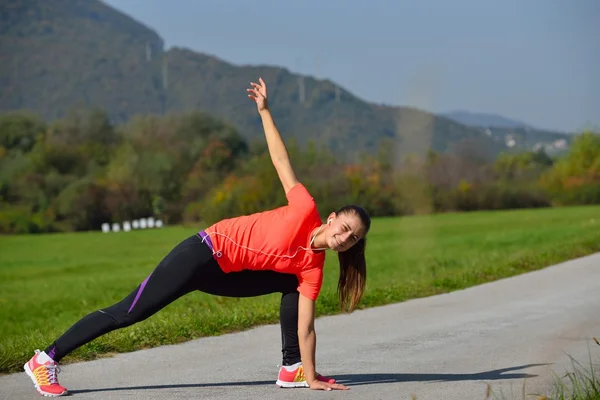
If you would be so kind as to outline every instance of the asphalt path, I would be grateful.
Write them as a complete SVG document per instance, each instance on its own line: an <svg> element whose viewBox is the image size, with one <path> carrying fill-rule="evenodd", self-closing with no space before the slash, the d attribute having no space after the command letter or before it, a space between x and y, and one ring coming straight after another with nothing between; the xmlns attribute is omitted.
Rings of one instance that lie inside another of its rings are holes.
<svg viewBox="0 0 600 400"><path fill-rule="evenodd" d="M600 348L591 338L600 336L600 253L533 272L451 293L355 312L351 314L319 318L316 322L318 371L348 385L350 390L328 392L305 389L280 389L274 385L280 360L280 333L278 325L265 326L238 333L192 340L186 343L129 353L95 361L64 365L59 376L60 382L70 390L71 398L88 399L409 399L485 399L488 384L494 394L489 398L524 399L523 394L548 393L556 377L573 368L572 359L589 366L590 357L595 364L600 358ZM0 376L0 399L40 399L26 373Z"/></svg>

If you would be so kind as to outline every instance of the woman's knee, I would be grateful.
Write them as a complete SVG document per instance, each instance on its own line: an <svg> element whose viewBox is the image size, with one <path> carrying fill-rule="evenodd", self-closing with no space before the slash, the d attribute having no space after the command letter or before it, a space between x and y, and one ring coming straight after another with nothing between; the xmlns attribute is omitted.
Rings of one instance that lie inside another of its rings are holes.
<svg viewBox="0 0 600 400"><path fill-rule="evenodd" d="M294 275L290 274L280 274L280 278L279 292L281 292L283 296L289 295L291 294L298 293L297 291L299 284L298 278Z"/></svg>
<svg viewBox="0 0 600 400"><path fill-rule="evenodd" d="M108 317L112 319L115 325L119 328L126 327L132 325L137 322L142 320L137 312L131 314L126 306L125 301L106 308L99 310L100 313L104 314Z"/></svg>

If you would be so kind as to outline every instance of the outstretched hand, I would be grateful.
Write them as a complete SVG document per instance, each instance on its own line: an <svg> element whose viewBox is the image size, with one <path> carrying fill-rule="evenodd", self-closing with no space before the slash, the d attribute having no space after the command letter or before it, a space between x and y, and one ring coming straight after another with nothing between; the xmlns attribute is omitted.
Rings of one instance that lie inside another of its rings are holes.
<svg viewBox="0 0 600 400"><path fill-rule="evenodd" d="M247 88L248 96L249 98L253 99L256 103L258 111L260 112L268 109L267 98L267 91L266 84L262 78L259 78L259 84L252 82L251 83L252 88Z"/></svg>

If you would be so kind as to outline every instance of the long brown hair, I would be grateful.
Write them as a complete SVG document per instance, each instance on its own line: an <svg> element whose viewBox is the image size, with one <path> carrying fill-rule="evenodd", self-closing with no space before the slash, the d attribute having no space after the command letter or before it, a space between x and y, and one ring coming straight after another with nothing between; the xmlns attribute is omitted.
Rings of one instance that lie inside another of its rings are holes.
<svg viewBox="0 0 600 400"><path fill-rule="evenodd" d="M365 256L366 242L366 236L359 240L351 247L345 251L338 253L340 269L340 274L338 282L338 294L342 310L353 311L358 304L363 295L366 283L366 260ZM371 220L366 210L360 206L354 205L347 205L336 211L336 215L353 213L359 217L364 227L366 235L370 228Z"/></svg>

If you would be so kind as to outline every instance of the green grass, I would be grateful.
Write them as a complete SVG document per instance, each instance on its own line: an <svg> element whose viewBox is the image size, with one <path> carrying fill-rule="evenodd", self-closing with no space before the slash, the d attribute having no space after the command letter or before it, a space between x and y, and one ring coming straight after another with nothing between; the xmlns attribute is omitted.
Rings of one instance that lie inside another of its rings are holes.
<svg viewBox="0 0 600 400"><path fill-rule="evenodd" d="M600 400L600 365L595 360L598 354L596 346L593 353L590 349L588 362L584 364L570 356L572 367L561 376L554 373L554 379L552 387L549 394L543 393L534 393L529 391L526 386L526 380L524 381L521 396L517 397L513 395L509 397L502 392L496 393L488 383L486 400L492 399L497 400L513 400L517 399L524 400L530 399L541 400ZM599 339L593 338L596 344L600 345Z"/></svg>
<svg viewBox="0 0 600 400"><path fill-rule="evenodd" d="M598 364L595 365L590 355L589 365L584 365L579 361L572 359L573 368L561 377L556 376L553 394L547 399L560 400L600 400L600 372L598 369Z"/></svg>
<svg viewBox="0 0 600 400"><path fill-rule="evenodd" d="M437 215L402 218L374 219L367 246L368 268L367 290L360 307L368 307L446 292L521 273L600 250L600 206ZM43 349L79 319L88 313L115 303L131 292L154 268L173 246L197 230L172 226L171 228L115 234L87 233L0 237L0 373L18 371L36 348ZM146 321L106 335L71 353L62 363L92 359L109 354L180 342L194 338L245 329L260 324L277 322L279 296L271 295L253 299L233 299L192 293L175 302ZM335 253L327 256L324 285L318 304L319 316L338 312L336 289L338 272Z"/></svg>

